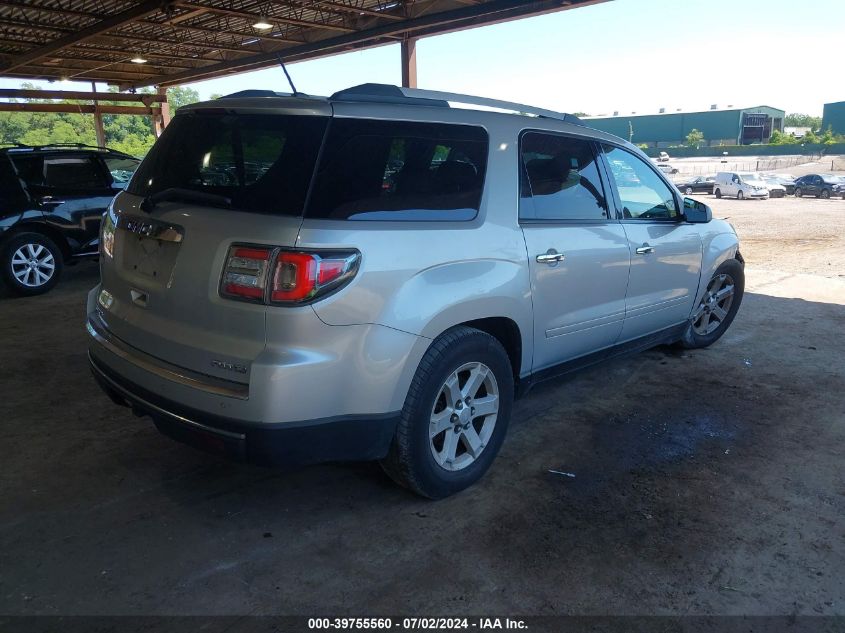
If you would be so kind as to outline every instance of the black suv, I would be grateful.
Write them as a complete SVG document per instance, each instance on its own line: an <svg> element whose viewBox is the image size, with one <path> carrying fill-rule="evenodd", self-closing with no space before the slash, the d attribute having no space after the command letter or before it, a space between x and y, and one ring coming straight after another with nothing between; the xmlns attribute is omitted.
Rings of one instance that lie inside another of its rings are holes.
<svg viewBox="0 0 845 633"><path fill-rule="evenodd" d="M845 200L845 181L839 176L831 174L811 174L798 178L795 182L795 187L794 192L797 197L801 197L805 195L814 195L815 197L830 198L833 196L842 196Z"/></svg>
<svg viewBox="0 0 845 633"><path fill-rule="evenodd" d="M99 231L102 216L115 194L124 188L140 162L137 158L110 149L83 145L60 145L28 146L0 147L0 278L14 294L35 295L49 291L58 280L64 264L98 255Z"/></svg>

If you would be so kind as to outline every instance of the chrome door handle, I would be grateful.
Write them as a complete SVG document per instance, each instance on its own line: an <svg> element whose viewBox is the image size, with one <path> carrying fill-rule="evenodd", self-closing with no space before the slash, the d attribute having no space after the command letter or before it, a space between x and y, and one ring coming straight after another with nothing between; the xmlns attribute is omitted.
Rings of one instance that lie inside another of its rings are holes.
<svg viewBox="0 0 845 633"><path fill-rule="evenodd" d="M636 254L643 255L653 253L655 249L653 247L646 244L640 247L636 248Z"/></svg>
<svg viewBox="0 0 845 633"><path fill-rule="evenodd" d="M539 263L553 264L564 260L565 256L563 253L559 253L554 249L549 249L546 254L541 254L536 256L536 261Z"/></svg>

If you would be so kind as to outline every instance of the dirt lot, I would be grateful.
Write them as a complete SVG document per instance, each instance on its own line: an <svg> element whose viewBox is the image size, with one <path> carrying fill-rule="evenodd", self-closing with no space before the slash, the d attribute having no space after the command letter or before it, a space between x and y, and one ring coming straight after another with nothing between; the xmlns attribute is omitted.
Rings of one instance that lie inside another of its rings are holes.
<svg viewBox="0 0 845 633"><path fill-rule="evenodd" d="M510 437L484 482L452 499L434 503L420 500L393 486L375 464L325 465L289 473L221 461L159 436L150 423L110 404L94 385L85 365L84 294L97 281L94 265L77 266L51 295L24 300L0 298L0 614L495 614L720 614L845 615L845 486L842 448L845 441L845 265L843 241L845 202L784 199L764 202L715 201L716 216L729 216L743 237L749 277L746 298L731 331L711 349L691 352L662 348L607 364L538 388L516 405ZM839 621L819 623L817 630L833 630ZM549 473L550 469L574 473L574 478Z"/></svg>
<svg viewBox="0 0 845 633"><path fill-rule="evenodd" d="M742 240L741 250L749 265L758 268L796 273L806 273L845 280L845 200L839 199L795 198L791 196L766 200L753 200L717 199L711 195L694 195L710 205L715 217L728 219L735 227Z"/></svg>

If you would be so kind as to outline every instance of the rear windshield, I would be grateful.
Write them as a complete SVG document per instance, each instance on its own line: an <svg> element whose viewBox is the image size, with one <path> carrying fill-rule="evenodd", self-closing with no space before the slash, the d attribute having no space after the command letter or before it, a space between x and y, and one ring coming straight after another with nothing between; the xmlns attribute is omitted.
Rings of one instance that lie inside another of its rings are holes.
<svg viewBox="0 0 845 633"><path fill-rule="evenodd" d="M185 189L230 199L232 209L264 213L299 216L303 211L306 195L327 122L327 117L195 112L175 117L136 172L127 189L131 193L147 197L172 188Z"/></svg>

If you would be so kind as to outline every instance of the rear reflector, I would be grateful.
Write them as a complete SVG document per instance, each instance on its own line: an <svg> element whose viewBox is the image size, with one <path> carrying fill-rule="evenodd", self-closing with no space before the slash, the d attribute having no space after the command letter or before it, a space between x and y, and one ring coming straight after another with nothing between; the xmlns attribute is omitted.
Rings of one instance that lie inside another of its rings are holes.
<svg viewBox="0 0 845 633"><path fill-rule="evenodd" d="M355 276L361 256L357 251L334 251L308 252L287 250L273 247L236 246L229 249L221 283L221 294L226 297L261 302L267 301L274 304L299 304L311 301L336 290L343 286Z"/></svg>

